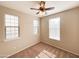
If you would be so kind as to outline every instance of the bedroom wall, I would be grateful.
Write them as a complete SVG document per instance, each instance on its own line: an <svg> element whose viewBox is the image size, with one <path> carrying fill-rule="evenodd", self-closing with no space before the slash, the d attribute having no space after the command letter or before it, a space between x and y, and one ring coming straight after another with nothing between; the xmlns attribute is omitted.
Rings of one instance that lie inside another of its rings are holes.
<svg viewBox="0 0 79 59"><path fill-rule="evenodd" d="M78 7L68 10L58 13L51 15L50 15L46 17L41 18L41 42L43 42L51 45L64 50L68 51L77 55L79 55L79 7ZM53 18L54 17L60 17L60 41L55 40L51 39L49 39L49 34L48 23L49 19Z"/></svg>
<svg viewBox="0 0 79 59"><path fill-rule="evenodd" d="M0 57L7 57L12 55L20 51L33 45L41 41L39 40L40 38L40 30L37 35L34 34L33 29L33 20L38 20L39 22L39 18L36 17L31 15L20 12L15 10L11 9L1 6L0 7ZM5 14L8 14L15 15L19 16L20 26L20 35L19 39L12 40L8 41L4 41L6 40L5 35L5 28L4 23L5 17L4 19Z"/></svg>

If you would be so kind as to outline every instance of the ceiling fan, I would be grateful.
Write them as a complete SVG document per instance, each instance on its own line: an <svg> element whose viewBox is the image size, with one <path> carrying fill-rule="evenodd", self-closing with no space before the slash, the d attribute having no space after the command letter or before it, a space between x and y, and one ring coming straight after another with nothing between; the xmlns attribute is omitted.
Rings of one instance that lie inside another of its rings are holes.
<svg viewBox="0 0 79 59"><path fill-rule="evenodd" d="M47 10L52 10L56 7L53 7L45 8L45 3L47 2L43 1L42 1L38 4L40 4L40 7L38 9L36 8L29 8L32 10L38 10L39 11L35 14L40 14L40 12L45 12L45 15Z"/></svg>

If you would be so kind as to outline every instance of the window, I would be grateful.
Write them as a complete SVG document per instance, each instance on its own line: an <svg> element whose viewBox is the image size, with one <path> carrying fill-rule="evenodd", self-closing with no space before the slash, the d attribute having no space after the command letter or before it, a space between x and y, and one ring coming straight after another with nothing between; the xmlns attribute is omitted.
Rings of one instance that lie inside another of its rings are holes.
<svg viewBox="0 0 79 59"><path fill-rule="evenodd" d="M39 25L39 21L38 20L34 20L33 23L33 28L34 34L37 34L38 32Z"/></svg>
<svg viewBox="0 0 79 59"><path fill-rule="evenodd" d="M18 38L19 36L19 25L18 20L18 16L16 16L5 14L5 28L6 34L5 32L6 36L6 39L10 39L11 40L15 38Z"/></svg>
<svg viewBox="0 0 79 59"><path fill-rule="evenodd" d="M50 19L49 22L49 38L51 39L60 40L60 17L55 17L57 18Z"/></svg>

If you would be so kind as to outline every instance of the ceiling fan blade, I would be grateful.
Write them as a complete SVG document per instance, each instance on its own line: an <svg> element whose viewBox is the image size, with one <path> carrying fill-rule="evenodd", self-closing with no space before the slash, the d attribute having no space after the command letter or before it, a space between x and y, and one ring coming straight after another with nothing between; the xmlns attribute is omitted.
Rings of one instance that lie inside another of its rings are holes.
<svg viewBox="0 0 79 59"><path fill-rule="evenodd" d="M29 8L32 10L38 10L40 9L33 8Z"/></svg>
<svg viewBox="0 0 79 59"><path fill-rule="evenodd" d="M35 13L38 14L39 14L39 12Z"/></svg>
<svg viewBox="0 0 79 59"><path fill-rule="evenodd" d="M56 7L52 7L48 8L45 8L45 10L51 10L55 8Z"/></svg>

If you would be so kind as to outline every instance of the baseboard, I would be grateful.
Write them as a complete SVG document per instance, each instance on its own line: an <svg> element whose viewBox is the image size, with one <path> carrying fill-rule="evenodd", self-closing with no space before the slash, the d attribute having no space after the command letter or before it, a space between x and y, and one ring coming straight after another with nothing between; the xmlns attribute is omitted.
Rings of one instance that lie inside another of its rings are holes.
<svg viewBox="0 0 79 59"><path fill-rule="evenodd" d="M40 41L35 43L31 45L30 45L27 47L25 47L21 49L16 52L5 57L6 58L7 58L17 53L22 51L35 45L39 43L40 43Z"/></svg>
<svg viewBox="0 0 79 59"><path fill-rule="evenodd" d="M54 47L62 50L68 52L77 56L79 56L79 54L74 53L70 51L60 47L55 46L46 42L41 42L49 45L50 45Z"/></svg>

